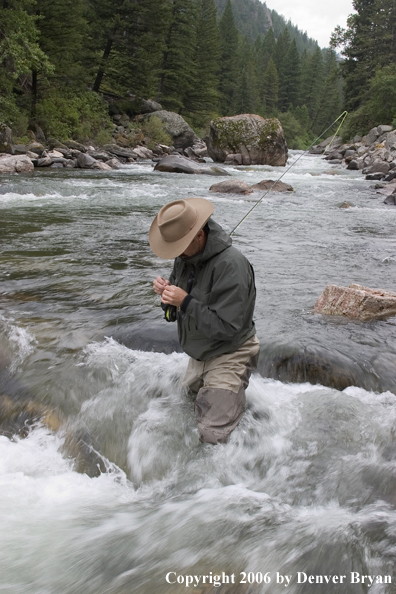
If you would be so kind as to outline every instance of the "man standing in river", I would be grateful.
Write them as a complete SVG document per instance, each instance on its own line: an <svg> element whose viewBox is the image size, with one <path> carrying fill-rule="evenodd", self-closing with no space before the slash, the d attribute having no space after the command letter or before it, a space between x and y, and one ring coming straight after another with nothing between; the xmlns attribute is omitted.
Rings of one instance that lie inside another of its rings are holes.
<svg viewBox="0 0 396 594"><path fill-rule="evenodd" d="M225 442L244 414L246 401L245 392L251 372L257 367L260 345L256 336L253 316L256 294L253 268L246 258L233 246L231 238L211 217L215 206L204 198L189 198L172 202L160 209L151 226L149 236L150 246L156 255L164 259L175 259L172 273L169 280L157 276L153 283L154 291L161 296L161 304L169 321L177 320L179 340L182 348L190 357L183 384L196 394L195 409L201 441L215 444Z"/></svg>

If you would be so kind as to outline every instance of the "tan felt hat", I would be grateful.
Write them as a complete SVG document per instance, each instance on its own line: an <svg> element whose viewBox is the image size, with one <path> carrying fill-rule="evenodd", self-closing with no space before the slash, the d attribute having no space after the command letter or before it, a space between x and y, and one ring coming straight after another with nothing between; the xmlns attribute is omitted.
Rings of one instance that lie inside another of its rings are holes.
<svg viewBox="0 0 396 594"><path fill-rule="evenodd" d="M149 241L152 251L161 258L166 259L172 259L182 254L194 238L204 226L207 221L214 211L214 205L208 200L202 198L194 197L174 201L167 204L161 208L154 220L150 228L149 235Z"/></svg>

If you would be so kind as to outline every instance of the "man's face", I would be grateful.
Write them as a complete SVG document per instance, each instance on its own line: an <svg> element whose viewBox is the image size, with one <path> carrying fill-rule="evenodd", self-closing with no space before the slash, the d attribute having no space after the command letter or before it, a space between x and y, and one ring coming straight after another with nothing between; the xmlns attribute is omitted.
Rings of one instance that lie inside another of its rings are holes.
<svg viewBox="0 0 396 594"><path fill-rule="evenodd" d="M185 250L181 255L181 257L191 257L198 253L198 252L202 251L205 245L205 234L203 230L201 230L194 238L187 248Z"/></svg>

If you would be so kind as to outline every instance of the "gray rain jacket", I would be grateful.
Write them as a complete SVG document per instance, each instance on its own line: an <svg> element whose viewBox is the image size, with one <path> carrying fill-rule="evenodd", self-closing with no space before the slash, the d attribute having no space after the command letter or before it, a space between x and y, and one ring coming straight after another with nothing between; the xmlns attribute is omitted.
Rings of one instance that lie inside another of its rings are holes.
<svg viewBox="0 0 396 594"><path fill-rule="evenodd" d="M256 293L253 268L249 262L232 244L231 238L214 220L210 219L207 224L209 231L204 251L189 258L176 257L169 281L173 284L189 292L178 310L177 318L179 341L184 352L194 359L203 361L216 356L236 351L246 340L255 334L255 326L253 320Z"/></svg>

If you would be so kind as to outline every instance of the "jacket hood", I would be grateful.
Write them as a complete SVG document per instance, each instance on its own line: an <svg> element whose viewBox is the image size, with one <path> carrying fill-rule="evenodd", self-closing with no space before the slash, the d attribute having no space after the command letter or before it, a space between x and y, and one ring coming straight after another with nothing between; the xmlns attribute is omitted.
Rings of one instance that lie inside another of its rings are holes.
<svg viewBox="0 0 396 594"><path fill-rule="evenodd" d="M232 245L232 240L229 234L217 223L211 218L207 222L209 231L205 247L203 251L188 258L182 258L186 261L196 266L196 265L201 264L210 259L214 256L220 253Z"/></svg>

